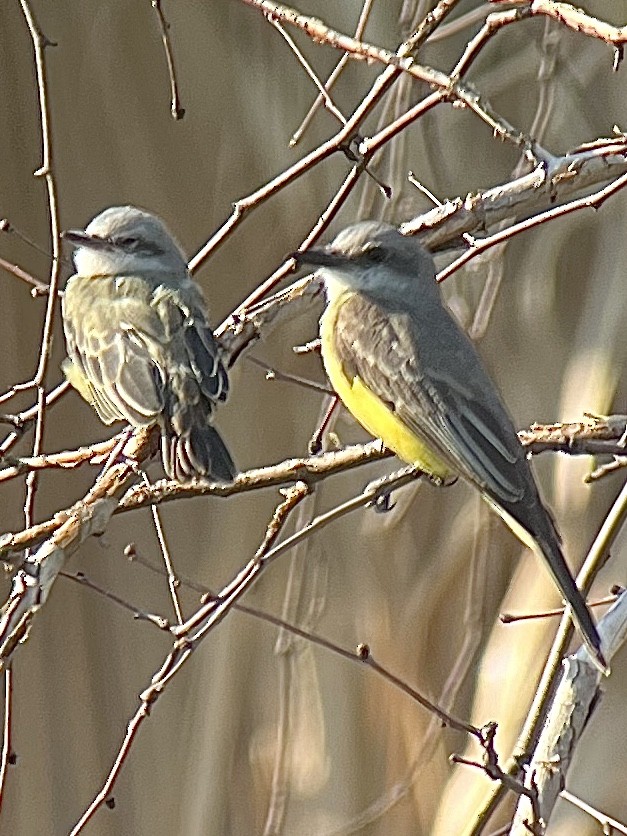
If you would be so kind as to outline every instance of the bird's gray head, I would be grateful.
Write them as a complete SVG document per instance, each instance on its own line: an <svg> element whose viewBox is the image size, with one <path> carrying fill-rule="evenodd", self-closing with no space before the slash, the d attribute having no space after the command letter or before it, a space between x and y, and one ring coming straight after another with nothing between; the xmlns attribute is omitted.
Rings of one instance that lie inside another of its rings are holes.
<svg viewBox="0 0 627 836"><path fill-rule="evenodd" d="M74 259L77 274L84 276L109 275L147 275L164 274L177 279L187 276L187 265L181 249L164 224L157 216L132 206L109 207L95 217L84 230L73 230L62 233L62 237L76 248Z"/></svg>
<svg viewBox="0 0 627 836"><path fill-rule="evenodd" d="M347 227L327 246L293 254L298 264L319 266L329 297L345 289L360 291L378 297L388 298L392 296L430 292L437 292L435 281L435 267L432 257L416 239L402 235L394 226L376 221L365 221Z"/></svg>

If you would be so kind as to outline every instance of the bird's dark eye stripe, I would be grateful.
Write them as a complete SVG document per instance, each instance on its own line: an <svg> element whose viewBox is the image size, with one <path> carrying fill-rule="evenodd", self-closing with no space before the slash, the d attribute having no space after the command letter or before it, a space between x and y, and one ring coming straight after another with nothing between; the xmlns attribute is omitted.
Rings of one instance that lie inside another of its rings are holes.
<svg viewBox="0 0 627 836"><path fill-rule="evenodd" d="M129 252L138 253L143 253L149 255L162 255L164 251L158 245L151 242L143 241L135 237L115 236L111 236L109 240L113 245Z"/></svg>
<svg viewBox="0 0 627 836"><path fill-rule="evenodd" d="M108 240L112 245L125 249L135 249L138 245L140 241L136 238L132 237L118 236L110 236Z"/></svg>
<svg viewBox="0 0 627 836"><path fill-rule="evenodd" d="M367 261L376 263L384 261L386 257L386 252L384 248L376 245L373 245L368 247L364 250L362 255Z"/></svg>

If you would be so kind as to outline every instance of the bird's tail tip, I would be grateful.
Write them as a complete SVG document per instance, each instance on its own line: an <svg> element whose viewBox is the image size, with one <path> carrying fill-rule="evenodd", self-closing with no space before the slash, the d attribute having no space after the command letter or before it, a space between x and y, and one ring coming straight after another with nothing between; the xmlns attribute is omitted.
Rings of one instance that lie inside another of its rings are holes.
<svg viewBox="0 0 627 836"><path fill-rule="evenodd" d="M193 427L186 433L178 435L163 430L161 444L163 466L168 478L181 482L188 482L198 478L205 478L222 482L232 481L237 471L229 452L219 433L213 426L207 425L200 427Z"/></svg>
<svg viewBox="0 0 627 836"><path fill-rule="evenodd" d="M602 640L585 598L575 581L564 559L557 535L544 538L538 538L537 543L551 575L561 593L563 599L569 609L570 615L580 634L583 639L591 661L604 676L608 676L610 672L610 667L605 657Z"/></svg>
<svg viewBox="0 0 627 836"><path fill-rule="evenodd" d="M593 663L603 676L608 677L611 672L610 664L607 661L600 642L592 644L590 641L586 641L586 647Z"/></svg>

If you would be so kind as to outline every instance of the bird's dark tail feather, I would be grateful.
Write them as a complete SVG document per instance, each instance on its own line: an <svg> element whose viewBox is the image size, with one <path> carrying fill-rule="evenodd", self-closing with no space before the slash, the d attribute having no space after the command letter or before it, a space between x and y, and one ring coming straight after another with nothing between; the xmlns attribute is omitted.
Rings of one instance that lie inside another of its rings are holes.
<svg viewBox="0 0 627 836"><path fill-rule="evenodd" d="M231 481L237 472L231 457L221 437L215 428L209 425L194 426L187 432L179 436L166 428L162 429L161 445L163 465L168 478L181 482L188 482L196 478L205 478L218 481Z"/></svg>
<svg viewBox="0 0 627 836"><path fill-rule="evenodd" d="M604 674L609 673L609 667L603 653L601 640L594 621L586 603L569 570L557 541L539 540L538 544L548 568L563 597L565 602L570 608L572 617L583 637L593 658Z"/></svg>

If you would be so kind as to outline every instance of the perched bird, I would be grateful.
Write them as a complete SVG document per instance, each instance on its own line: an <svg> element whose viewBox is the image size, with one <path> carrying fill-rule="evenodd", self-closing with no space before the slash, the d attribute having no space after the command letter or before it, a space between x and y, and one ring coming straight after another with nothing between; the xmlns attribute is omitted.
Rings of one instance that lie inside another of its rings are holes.
<svg viewBox="0 0 627 836"><path fill-rule="evenodd" d="M293 254L298 263L319 266L328 302L320 323L322 357L329 379L344 405L360 424L408 464L413 464L440 482L458 474L477 489L523 543L543 559L599 667L607 671L596 626L565 562L558 533L550 515L542 503L527 459L510 417L472 342L458 325L441 300L432 257L415 239L401 235L394 227L378 222L363 222L346 228L326 247Z"/></svg>
<svg viewBox="0 0 627 836"><path fill-rule="evenodd" d="M158 217L132 206L109 207L90 222L85 231L67 231L62 237L77 249L74 254L76 273L68 280L62 304L68 358L64 363L65 376L95 409L103 422L126 421L137 428L157 424L160 428L163 467L170 478L183 482L202 476L228 482L235 474L235 466L225 445L212 423L214 407L228 396L228 377L208 320L202 293L190 276L182 250Z"/></svg>

